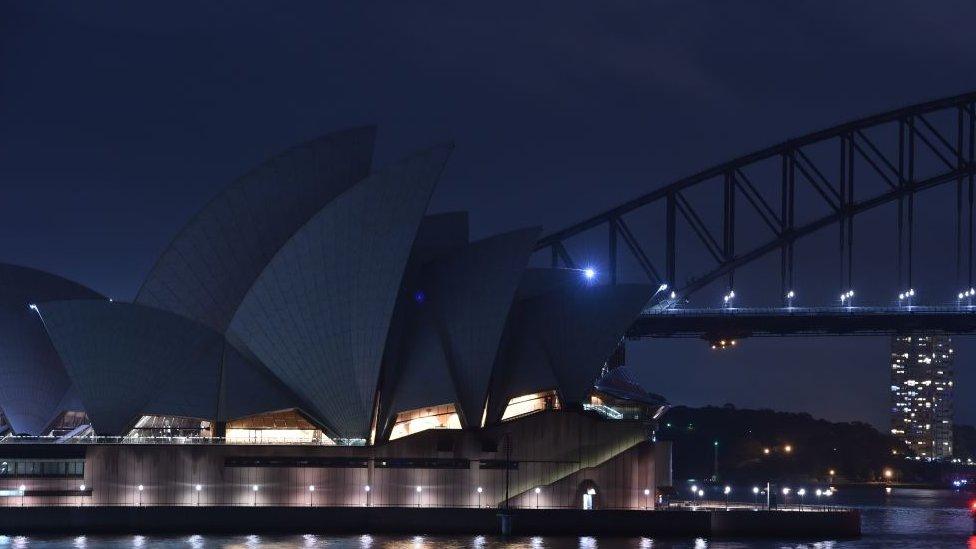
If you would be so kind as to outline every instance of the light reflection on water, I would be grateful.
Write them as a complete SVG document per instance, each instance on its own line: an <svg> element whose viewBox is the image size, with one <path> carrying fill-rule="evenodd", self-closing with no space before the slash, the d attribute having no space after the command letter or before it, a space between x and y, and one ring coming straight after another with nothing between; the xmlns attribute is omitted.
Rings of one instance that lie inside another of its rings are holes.
<svg viewBox="0 0 976 549"><path fill-rule="evenodd" d="M935 549L965 547L976 549L976 536L969 537L968 530L960 532L946 532L935 534L924 532L917 535L866 535L858 540L811 540L807 541L672 539L585 537L560 537L502 538L490 536L335 536L313 535L275 536L194 536L194 541L185 537L155 536L87 536L85 547L93 549L120 549L134 547L149 549L171 549L189 547L241 549L252 547L264 549L306 548L353 549L379 548L402 549L430 548L443 549L483 548L488 549L809 549L877 549L893 547L913 549ZM8 538L0 537L0 547L60 548L74 546L74 538L40 537Z"/></svg>
<svg viewBox="0 0 976 549"><path fill-rule="evenodd" d="M331 536L318 534L221 536L217 535L169 536L143 535L113 536L0 536L0 549L46 549L70 547L81 549L202 549L217 548L240 549L386 549L702 549L877 549L894 547L910 549L976 548L976 536L971 536L972 522L965 507L968 495L915 490L884 498L873 495L864 498L849 492L845 504L858 506L862 512L863 538L855 540L816 540L798 541L776 540L728 540L537 536L531 537L501 538L496 536L364 535Z"/></svg>

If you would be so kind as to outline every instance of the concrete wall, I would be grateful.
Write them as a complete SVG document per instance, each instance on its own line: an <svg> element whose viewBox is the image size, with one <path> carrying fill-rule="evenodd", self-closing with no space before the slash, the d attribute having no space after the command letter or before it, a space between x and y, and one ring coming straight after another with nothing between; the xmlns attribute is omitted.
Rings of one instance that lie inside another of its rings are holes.
<svg viewBox="0 0 976 549"><path fill-rule="evenodd" d="M56 457L69 451L85 458L84 478L0 478L0 490L16 490L21 483L28 489L25 497L0 497L0 506L71 505L76 506L173 506L347 506L496 507L504 500L506 479L506 440L511 443L511 458L518 466L507 471L512 507L536 507L535 487L540 487L539 507L581 507L580 487L587 481L597 486L597 508L644 508L648 503L642 492L664 482L655 476L655 445L645 439L643 426L635 422L603 420L592 414L572 411L551 411L539 413L484 430L427 431L376 447L121 444L49 445L0 444L0 459L26 455ZM405 467L391 467L405 460L414 460ZM262 461L240 464L239 459Z"/></svg>

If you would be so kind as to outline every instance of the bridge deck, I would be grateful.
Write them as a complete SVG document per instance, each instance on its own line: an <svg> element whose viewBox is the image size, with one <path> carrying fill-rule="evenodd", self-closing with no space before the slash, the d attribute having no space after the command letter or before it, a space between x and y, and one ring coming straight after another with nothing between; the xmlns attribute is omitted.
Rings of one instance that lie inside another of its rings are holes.
<svg viewBox="0 0 976 549"><path fill-rule="evenodd" d="M669 309L646 311L635 321L627 335L631 338L696 337L712 340L762 336L886 335L919 332L954 334L958 335L976 333L976 307L914 307L756 308L700 309Z"/></svg>

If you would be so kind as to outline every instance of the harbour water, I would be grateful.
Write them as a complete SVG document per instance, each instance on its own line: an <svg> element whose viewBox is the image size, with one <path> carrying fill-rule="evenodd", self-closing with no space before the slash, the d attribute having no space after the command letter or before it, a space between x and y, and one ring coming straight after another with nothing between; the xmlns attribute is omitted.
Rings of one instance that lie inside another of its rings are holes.
<svg viewBox="0 0 976 549"><path fill-rule="evenodd" d="M384 536L367 535L337 536L299 534L288 536L262 536L250 535L228 536L86 536L34 537L0 536L0 549L54 548L101 549L239 548L245 549L297 548L364 549L395 548L504 548L508 549L575 548L633 549L641 548L686 549L775 549L788 548L833 549L904 548L909 549L976 548L976 536L971 536L972 522L966 507L973 498L971 494L948 491L895 489L889 496L877 488L840 490L834 503L860 508L862 512L863 537L855 540L814 539L810 540L730 540L585 537L540 537L506 538L491 536L459 536L443 537L422 535Z"/></svg>

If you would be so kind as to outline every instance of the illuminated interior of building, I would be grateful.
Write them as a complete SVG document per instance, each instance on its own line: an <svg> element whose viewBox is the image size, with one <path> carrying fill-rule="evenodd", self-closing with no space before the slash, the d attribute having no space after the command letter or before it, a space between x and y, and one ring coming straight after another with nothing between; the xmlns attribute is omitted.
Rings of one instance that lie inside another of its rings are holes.
<svg viewBox="0 0 976 549"><path fill-rule="evenodd" d="M317 427L295 410L285 410L252 416L228 422L226 428L225 438L228 443L245 444L316 444L331 445L335 443Z"/></svg>
<svg viewBox="0 0 976 549"><path fill-rule="evenodd" d="M436 406L417 409L398 413L389 440L393 440L430 429L462 429L461 422L454 404L446 404Z"/></svg>
<svg viewBox="0 0 976 549"><path fill-rule="evenodd" d="M559 400L555 390L546 391L524 395L510 399L502 416L503 421L521 417L533 413L545 410L555 410L560 408Z"/></svg>
<svg viewBox="0 0 976 549"><path fill-rule="evenodd" d="M212 437L211 422L195 418L152 415L144 415L140 419L126 437L131 439L146 438L175 437L191 438Z"/></svg>
<svg viewBox="0 0 976 549"><path fill-rule="evenodd" d="M60 413L50 424L47 430L48 435L60 437L72 433L89 426L89 420L85 412L81 411L66 411Z"/></svg>

